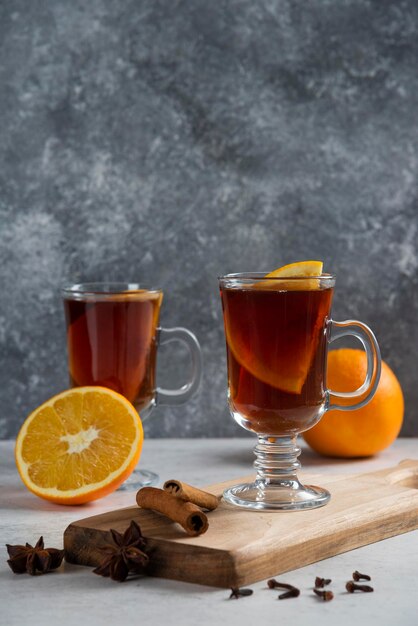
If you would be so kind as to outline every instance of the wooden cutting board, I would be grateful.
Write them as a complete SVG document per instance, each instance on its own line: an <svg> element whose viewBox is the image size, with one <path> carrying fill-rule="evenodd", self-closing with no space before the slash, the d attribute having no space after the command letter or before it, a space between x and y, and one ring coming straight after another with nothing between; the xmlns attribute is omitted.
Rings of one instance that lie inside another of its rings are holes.
<svg viewBox="0 0 418 626"><path fill-rule="evenodd" d="M150 561L147 571L148 575L227 588L250 584L352 549L418 528L418 461L407 460L394 467L380 471L350 476L302 476L304 484L318 484L330 490L331 502L322 508L298 512L252 512L223 503L214 511L208 514L209 530L199 537L188 537L180 526L154 512L142 510L135 506L87 518L70 524L63 535L66 561L95 567L99 560L99 548L110 540L109 528L123 532L133 519L139 523L148 543ZM243 481L249 481L247 477L211 486L206 490L220 496L224 488Z"/></svg>

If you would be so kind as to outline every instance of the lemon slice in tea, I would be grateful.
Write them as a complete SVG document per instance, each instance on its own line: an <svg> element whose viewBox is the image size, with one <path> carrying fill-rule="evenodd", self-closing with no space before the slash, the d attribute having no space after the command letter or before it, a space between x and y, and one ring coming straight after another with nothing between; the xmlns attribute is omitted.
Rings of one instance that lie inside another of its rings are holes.
<svg viewBox="0 0 418 626"><path fill-rule="evenodd" d="M280 283L272 281L261 281L258 286L262 285L264 288L268 288L288 290L311 290L319 288L319 277L321 276L323 268L323 261L308 260L289 264L279 268L267 274L265 278L275 278L279 279L290 278L298 278L294 281L280 281ZM306 276L307 280L303 280ZM309 277L316 277L314 278L307 278Z"/></svg>

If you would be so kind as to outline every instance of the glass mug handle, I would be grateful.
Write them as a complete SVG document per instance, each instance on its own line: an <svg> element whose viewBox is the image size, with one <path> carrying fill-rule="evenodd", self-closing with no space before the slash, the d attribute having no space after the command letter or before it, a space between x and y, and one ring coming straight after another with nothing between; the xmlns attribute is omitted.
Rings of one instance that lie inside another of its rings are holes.
<svg viewBox="0 0 418 626"><path fill-rule="evenodd" d="M177 405L185 403L198 390L202 375L202 357L200 345L195 335L185 328L179 327L173 328L158 328L157 341L158 346L167 344L173 341L179 341L185 344L188 349L191 360L192 368L191 380L178 389L164 389L157 386L155 396L155 403L162 405Z"/></svg>
<svg viewBox="0 0 418 626"><path fill-rule="evenodd" d="M367 357L367 368L366 377L362 385L354 391L350 392L337 392L327 388L327 392L328 403L327 410L335 409L345 411L357 409L362 407L368 403L373 397L375 393L380 379L381 367L381 359L380 350L374 334L370 328L365 324L356 320L348 320L341 322L330 320L329 325L329 343L347 335L356 337L363 344ZM360 401L344 405L336 403L340 399L353 399L363 397Z"/></svg>

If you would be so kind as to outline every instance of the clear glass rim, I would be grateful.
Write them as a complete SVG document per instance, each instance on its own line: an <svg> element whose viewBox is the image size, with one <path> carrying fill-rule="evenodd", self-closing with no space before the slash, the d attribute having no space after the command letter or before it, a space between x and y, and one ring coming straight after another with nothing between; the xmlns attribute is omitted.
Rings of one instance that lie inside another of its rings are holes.
<svg viewBox="0 0 418 626"><path fill-rule="evenodd" d="M295 282L313 279L327 280L331 282L336 280L336 275L329 273L322 273L321 275L313 276L280 277L270 277L266 275L270 272L246 272L242 273L234 273L218 276L219 282L231 280L242 282L244 283L256 280L283 282L295 281Z"/></svg>
<svg viewBox="0 0 418 626"><path fill-rule="evenodd" d="M162 294L162 289L141 283L103 281L101 282L92 282L68 284L61 288L61 293L65 298L78 297L86 297L99 296L103 297L121 295L134 294L139 291L145 291L151 294Z"/></svg>

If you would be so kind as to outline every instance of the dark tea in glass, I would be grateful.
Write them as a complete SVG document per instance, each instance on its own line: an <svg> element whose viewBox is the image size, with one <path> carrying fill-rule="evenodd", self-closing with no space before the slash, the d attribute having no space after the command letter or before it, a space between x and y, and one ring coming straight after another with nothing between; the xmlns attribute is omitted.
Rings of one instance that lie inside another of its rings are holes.
<svg viewBox="0 0 418 626"><path fill-rule="evenodd" d="M99 294L89 299L65 298L64 303L67 325L67 340L70 378L72 386L98 385L110 388L122 394L140 410L149 406L153 399L155 391L156 336L159 319L160 306L163 296L162 292L139 289L125 293L107 294L101 299Z"/></svg>
<svg viewBox="0 0 418 626"><path fill-rule="evenodd" d="M333 288L325 286L317 289L276 290L260 284L258 289L242 285L238 288L225 288L221 291L226 334L230 408L237 416L242 426L257 433L272 435L289 435L309 429L322 416L324 401L324 376L326 356L326 326L331 307Z"/></svg>

